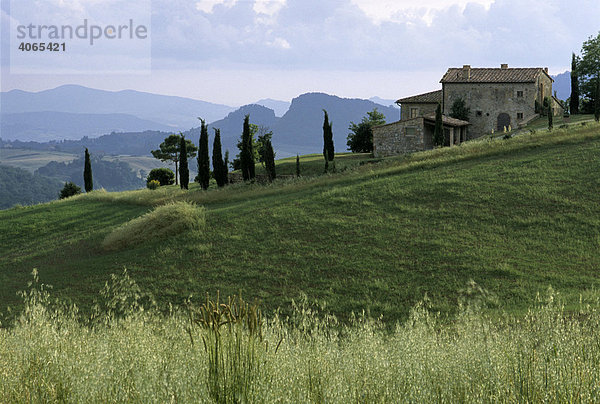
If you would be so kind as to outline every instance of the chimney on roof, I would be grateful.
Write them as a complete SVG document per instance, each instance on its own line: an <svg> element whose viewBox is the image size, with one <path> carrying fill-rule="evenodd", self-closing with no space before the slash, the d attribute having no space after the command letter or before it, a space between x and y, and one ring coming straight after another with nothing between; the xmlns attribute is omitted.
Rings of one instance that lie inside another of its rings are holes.
<svg viewBox="0 0 600 404"><path fill-rule="evenodd" d="M548 73L548 67L545 67L544 70L547 75Z"/></svg>
<svg viewBox="0 0 600 404"><path fill-rule="evenodd" d="M463 78L464 80L468 80L470 79L471 67L470 65L463 65L462 71L463 73Z"/></svg>
<svg viewBox="0 0 600 404"><path fill-rule="evenodd" d="M508 64L501 64L501 69L503 70L507 70L508 68Z"/></svg>

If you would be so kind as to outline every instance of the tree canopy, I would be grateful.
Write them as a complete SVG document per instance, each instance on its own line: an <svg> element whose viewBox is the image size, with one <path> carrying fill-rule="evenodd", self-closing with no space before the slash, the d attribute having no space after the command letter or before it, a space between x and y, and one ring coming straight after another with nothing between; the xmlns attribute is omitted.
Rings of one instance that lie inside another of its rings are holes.
<svg viewBox="0 0 600 404"><path fill-rule="evenodd" d="M459 98L451 105L450 117L461 120L465 121L469 121L470 108L466 106L466 104L463 98Z"/></svg>
<svg viewBox="0 0 600 404"><path fill-rule="evenodd" d="M352 132L347 135L347 145L349 150L358 153L365 153L373 151L373 139L372 128L373 126L382 125L386 123L384 115L375 108L373 111L367 112L367 115L362 118L361 122L357 124L353 122L350 123L349 130Z"/></svg>
<svg viewBox="0 0 600 404"><path fill-rule="evenodd" d="M180 158L180 144L181 134L171 134L159 145L159 149L151 151L151 154L156 158L164 162L173 162L176 168L175 173L176 185L178 182L178 169ZM186 143L187 159L195 157L198 149L189 139L185 139Z"/></svg>
<svg viewBox="0 0 600 404"><path fill-rule="evenodd" d="M600 33L595 37L591 37L583 43L582 48L581 56L577 64L578 66L577 71L579 79L580 88L579 89L584 102L579 106L583 113L593 113L596 102L596 88L600 79Z"/></svg>

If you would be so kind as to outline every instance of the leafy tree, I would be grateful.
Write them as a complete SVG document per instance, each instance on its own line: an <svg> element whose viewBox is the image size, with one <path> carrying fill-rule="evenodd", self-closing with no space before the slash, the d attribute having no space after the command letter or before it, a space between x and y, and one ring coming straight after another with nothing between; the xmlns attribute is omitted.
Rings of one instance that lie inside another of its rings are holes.
<svg viewBox="0 0 600 404"><path fill-rule="evenodd" d="M220 130L214 127L215 135L213 146L213 152L212 159L213 171L214 177L217 183L218 187L223 187L227 182L227 163L223 160L222 155L222 150L221 141Z"/></svg>
<svg viewBox="0 0 600 404"><path fill-rule="evenodd" d="M187 155L188 157L187 148L187 143L185 138L182 134L180 137L180 183L181 189L188 189L189 183L189 169Z"/></svg>
<svg viewBox="0 0 600 404"><path fill-rule="evenodd" d="M175 165L175 182L178 183L178 167L180 159L180 140L182 135L171 134L161 143L158 150L151 151L151 154L156 158L164 162L173 162ZM186 158L192 158L196 156L197 147L189 140L186 140L186 147L187 153Z"/></svg>
<svg viewBox="0 0 600 404"><path fill-rule="evenodd" d="M548 120L548 129L551 130L553 129L553 111L551 106L549 105L547 110Z"/></svg>
<svg viewBox="0 0 600 404"><path fill-rule="evenodd" d="M19 168L0 165L0 209L10 208L16 204L27 205L36 203L45 202L56 199L65 182L56 179L45 177L38 174L32 174L24 170Z"/></svg>
<svg viewBox="0 0 600 404"><path fill-rule="evenodd" d="M199 141L199 147L197 160L198 166L198 174L197 179L201 186L204 190L208 189L210 180L210 173L209 150L208 143L209 145L208 133L207 126L205 120L201 119L201 131Z"/></svg>
<svg viewBox="0 0 600 404"><path fill-rule="evenodd" d="M258 142L255 137L263 127L258 126L250 123L249 125L252 142L252 156L255 163L259 161L259 156L258 152L259 146ZM234 170L241 170L241 157L243 145L242 136L238 142L237 147L239 151L232 163Z"/></svg>
<svg viewBox="0 0 600 404"><path fill-rule="evenodd" d="M156 168L151 170L147 177L147 185L150 181L155 180L159 182L161 186L172 185L175 181L175 175L171 169L162 167L164 168Z"/></svg>
<svg viewBox="0 0 600 404"><path fill-rule="evenodd" d="M258 136L255 145L256 150L258 155L258 160L264 168L266 164L265 156L267 152L268 144L271 144L271 148L273 147L271 143L273 134L267 127L261 126L257 129Z"/></svg>
<svg viewBox="0 0 600 404"><path fill-rule="evenodd" d="M363 117L360 123L355 125L354 121L350 123L349 130L353 133L349 133L347 137L347 147L353 152L361 152L365 153L373 151L373 140L372 127L385 124L385 116L375 108L373 111L367 112L367 116Z"/></svg>
<svg viewBox="0 0 600 404"><path fill-rule="evenodd" d="M444 142L443 120L442 119L441 105L439 103L436 110L435 127L434 131L433 140L434 145L439 146L443 146Z"/></svg>
<svg viewBox="0 0 600 404"><path fill-rule="evenodd" d="M242 146L240 154L240 161L243 178L245 180L251 180L255 178L255 168L254 147L254 143L253 134L250 129L249 116L250 115L246 115L244 120L242 138Z"/></svg>
<svg viewBox="0 0 600 404"><path fill-rule="evenodd" d="M270 139L266 139L264 146L264 161L267 174L268 177L271 182L276 178L275 155Z"/></svg>
<svg viewBox="0 0 600 404"><path fill-rule="evenodd" d="M74 183L72 182L66 182L64 186L59 195L60 199L64 199L81 193L81 188Z"/></svg>
<svg viewBox="0 0 600 404"><path fill-rule="evenodd" d="M300 159L298 154L297 153L296 164L296 177L300 177Z"/></svg>
<svg viewBox="0 0 600 404"><path fill-rule="evenodd" d="M323 155L327 161L333 161L335 153L334 148L333 135L332 130L332 126L329 120L327 110L323 109L324 114L323 133L324 142Z"/></svg>
<svg viewBox="0 0 600 404"><path fill-rule="evenodd" d="M595 37L591 37L583 43L582 48L581 57L578 62L578 67L577 71L580 84L580 91L583 98L583 103L582 108L584 113L593 113L595 109L597 95L596 94L596 89L598 81L600 81L600 33Z"/></svg>
<svg viewBox="0 0 600 404"><path fill-rule="evenodd" d="M86 193L92 191L93 189L93 181L91 164L90 159L90 155L87 148L86 147L85 152L84 173L83 172L84 182L84 186Z"/></svg>
<svg viewBox="0 0 600 404"><path fill-rule="evenodd" d="M465 101L461 98L457 98L452 105L450 113L450 117L461 120L465 121L469 121L470 108L467 107Z"/></svg>
<svg viewBox="0 0 600 404"><path fill-rule="evenodd" d="M579 114L579 104L580 92L579 88L578 67L578 59L574 52L572 55L571 78L571 94L570 98L569 105L570 114Z"/></svg>

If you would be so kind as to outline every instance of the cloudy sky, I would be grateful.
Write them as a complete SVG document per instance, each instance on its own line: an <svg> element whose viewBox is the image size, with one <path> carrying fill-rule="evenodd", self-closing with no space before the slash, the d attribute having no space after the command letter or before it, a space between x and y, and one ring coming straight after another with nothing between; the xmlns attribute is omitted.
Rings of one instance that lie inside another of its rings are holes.
<svg viewBox="0 0 600 404"><path fill-rule="evenodd" d="M2 0L1 84L3 92L15 88L36 91L64 84L78 84L109 90L131 89L182 96L231 105L240 105L264 98L288 100L304 92L320 91L345 97L368 98L374 96L393 99L439 88L439 80L447 68L469 64L475 67L494 67L506 62L513 67L549 67L551 73L557 74L569 69L572 51L579 52L583 41L600 31L600 0L231 0L47 0ZM68 42L69 50L62 55L25 55L17 51L16 28L19 24L76 24L85 19L104 28L131 20L149 27L148 39L135 42L100 39L91 47L83 40Z"/></svg>

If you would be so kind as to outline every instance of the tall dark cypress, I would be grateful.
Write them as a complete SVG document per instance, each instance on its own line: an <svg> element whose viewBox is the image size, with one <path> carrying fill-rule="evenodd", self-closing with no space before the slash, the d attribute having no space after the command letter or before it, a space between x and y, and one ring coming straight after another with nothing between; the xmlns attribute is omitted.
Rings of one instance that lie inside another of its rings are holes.
<svg viewBox="0 0 600 404"><path fill-rule="evenodd" d="M184 135L180 135L181 139L180 140L180 168L179 166L180 185L181 189L188 189L189 183L189 170L187 156L187 147L186 140Z"/></svg>
<svg viewBox="0 0 600 404"><path fill-rule="evenodd" d="M268 177L271 182L276 178L275 156L272 144L270 140L267 140L265 146L265 166Z"/></svg>
<svg viewBox="0 0 600 404"><path fill-rule="evenodd" d="M246 115L244 119L243 125L242 140L242 147L240 153L240 163L242 172L243 180L245 181L249 180L250 176L249 172L248 141L250 134L249 119L249 115Z"/></svg>
<svg viewBox="0 0 600 404"><path fill-rule="evenodd" d="M228 175L229 169L229 152L230 151L226 150L224 158L224 166L223 171L224 169L224 175L225 183L227 184L229 181Z"/></svg>
<svg viewBox="0 0 600 404"><path fill-rule="evenodd" d="M299 154L297 154L296 163L296 177L300 177L300 161Z"/></svg>
<svg viewBox="0 0 600 404"><path fill-rule="evenodd" d="M547 111L548 117L548 129L551 130L553 129L553 112L551 104L548 107Z"/></svg>
<svg viewBox="0 0 600 404"><path fill-rule="evenodd" d="M333 135L332 130L332 126L329 120L327 111L323 108L324 116L323 131L324 145L323 154L325 158L329 161L333 161L335 153L334 148Z"/></svg>
<svg viewBox="0 0 600 404"><path fill-rule="evenodd" d="M600 77L596 77L596 94L594 106L594 114L595 120L596 122L600 122Z"/></svg>
<svg viewBox="0 0 600 404"><path fill-rule="evenodd" d="M441 106L439 103L436 110L435 121L435 126L434 130L433 141L434 145L439 146L443 146L444 144L443 118L442 117Z"/></svg>
<svg viewBox="0 0 600 404"><path fill-rule="evenodd" d="M240 160L243 178L245 180L251 180L255 178L255 165L254 158L253 141L253 137L250 128L249 119L249 115L246 115L244 120L242 138L242 149L240 153Z"/></svg>
<svg viewBox="0 0 600 404"><path fill-rule="evenodd" d="M218 187L223 187L226 183L226 177L227 173L224 171L226 170L225 163L222 157L222 148L221 143L220 130L214 127L215 135L213 146L213 152L212 157L213 171L215 179L217 183Z"/></svg>
<svg viewBox="0 0 600 404"><path fill-rule="evenodd" d="M87 148L85 150L84 173L83 172L84 180L84 187L86 192L91 192L93 189L93 181L92 170L91 166L90 155Z"/></svg>
<svg viewBox="0 0 600 404"><path fill-rule="evenodd" d="M580 95L578 74L577 69L578 71L578 60L577 56L573 53L572 57L571 76L571 92L569 110L570 108L570 114L579 114L579 101Z"/></svg>
<svg viewBox="0 0 600 404"><path fill-rule="evenodd" d="M210 175L209 148L208 150L208 135L207 126L205 120L201 119L201 131L199 141L199 149L197 158L198 166L198 181L203 189L205 190L209 187Z"/></svg>

